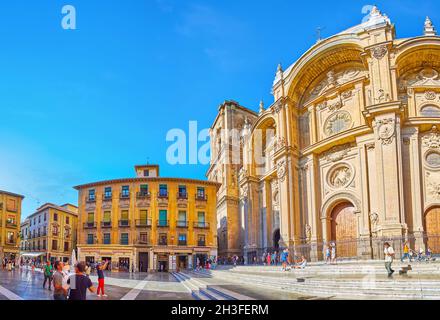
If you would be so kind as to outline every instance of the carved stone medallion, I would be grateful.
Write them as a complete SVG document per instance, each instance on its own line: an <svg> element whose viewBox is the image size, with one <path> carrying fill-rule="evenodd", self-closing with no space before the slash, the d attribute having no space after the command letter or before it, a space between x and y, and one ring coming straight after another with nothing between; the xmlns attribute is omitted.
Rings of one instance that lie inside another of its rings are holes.
<svg viewBox="0 0 440 320"><path fill-rule="evenodd" d="M334 188L342 188L348 185L353 177L353 173L351 168L347 165L343 164L344 165L339 165L335 167L335 168L331 170L328 176L328 184Z"/></svg>
<svg viewBox="0 0 440 320"><path fill-rule="evenodd" d="M386 119L377 120L376 125L377 123L377 131L379 140L381 140L382 144L385 145L391 144L393 142L393 138L395 134L395 126L394 119L390 118Z"/></svg>
<svg viewBox="0 0 440 320"><path fill-rule="evenodd" d="M386 46L387 45L383 45L379 46L372 48L372 56L377 59L380 60L387 54L388 50Z"/></svg>
<svg viewBox="0 0 440 320"><path fill-rule="evenodd" d="M350 128L352 121L352 119L350 113L346 111L341 111L334 114L327 118L324 125L324 131L325 135L330 136L348 129Z"/></svg>

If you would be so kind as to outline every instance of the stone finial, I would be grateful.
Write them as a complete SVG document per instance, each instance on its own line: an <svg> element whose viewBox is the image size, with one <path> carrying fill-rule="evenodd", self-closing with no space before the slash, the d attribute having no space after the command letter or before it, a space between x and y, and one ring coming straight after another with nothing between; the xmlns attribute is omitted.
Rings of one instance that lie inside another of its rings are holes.
<svg viewBox="0 0 440 320"><path fill-rule="evenodd" d="M261 100L259 106L259 112L260 114L264 112L265 111L264 107L264 103L263 100Z"/></svg>
<svg viewBox="0 0 440 320"><path fill-rule="evenodd" d="M281 63L279 63L277 67L277 73L282 72L283 72L283 69Z"/></svg>
<svg viewBox="0 0 440 320"><path fill-rule="evenodd" d="M436 31L434 26L430 18L427 15L424 25L424 35L427 36L434 36L436 35Z"/></svg>

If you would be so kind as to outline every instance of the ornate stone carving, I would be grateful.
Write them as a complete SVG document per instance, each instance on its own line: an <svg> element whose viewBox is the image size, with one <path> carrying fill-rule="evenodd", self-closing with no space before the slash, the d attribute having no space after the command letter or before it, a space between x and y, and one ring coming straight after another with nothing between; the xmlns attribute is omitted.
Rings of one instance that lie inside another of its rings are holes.
<svg viewBox="0 0 440 320"><path fill-rule="evenodd" d="M395 120L391 118L386 118L388 119L381 119L376 121L378 138L382 143L383 145L387 145L392 143L395 135Z"/></svg>
<svg viewBox="0 0 440 320"><path fill-rule="evenodd" d="M282 161L278 163L277 168L277 176L280 182L283 182L285 180L286 174L286 165L285 161Z"/></svg>
<svg viewBox="0 0 440 320"><path fill-rule="evenodd" d="M439 72L431 67L424 67L421 71L413 72L409 72L402 76L399 80L399 91L403 92L407 91L408 94L412 94L414 87L433 87L440 86Z"/></svg>
<svg viewBox="0 0 440 320"><path fill-rule="evenodd" d="M328 178L328 184L334 188L341 188L347 186L350 182L353 175L352 169L347 165L343 165L337 166L337 167L331 170L329 175Z"/></svg>
<svg viewBox="0 0 440 320"><path fill-rule="evenodd" d="M333 71L328 72L326 78L313 87L308 95L308 100L312 100L317 97L318 97L330 89L332 89L336 86L342 85L355 79L365 72L360 68L351 68L337 73Z"/></svg>
<svg viewBox="0 0 440 320"><path fill-rule="evenodd" d="M306 224L304 227L306 241L309 242L311 241L312 233L312 229L310 225Z"/></svg>
<svg viewBox="0 0 440 320"><path fill-rule="evenodd" d="M334 162L342 160L348 153L350 150L350 144L343 144L345 145L341 145L333 147L329 150L323 154L324 159L328 161Z"/></svg>
<svg viewBox="0 0 440 320"><path fill-rule="evenodd" d="M275 151L277 151L285 147L286 145L286 141L284 137L278 137L275 141L274 147Z"/></svg>
<svg viewBox="0 0 440 320"><path fill-rule="evenodd" d="M348 99L348 98L352 97L353 94L351 90L347 91L346 91L341 94L344 99Z"/></svg>
<svg viewBox="0 0 440 320"><path fill-rule="evenodd" d="M241 201L246 201L249 195L249 187L247 183L246 183L242 185L241 184L239 191L239 197Z"/></svg>
<svg viewBox="0 0 440 320"><path fill-rule="evenodd" d="M440 184L439 179L433 178L429 172L426 173L427 179L427 192L429 197L435 200L440 200Z"/></svg>
<svg viewBox="0 0 440 320"><path fill-rule="evenodd" d="M371 49L372 55L372 56L378 60L380 60L387 54L388 50L386 45L380 45Z"/></svg>
<svg viewBox="0 0 440 320"><path fill-rule="evenodd" d="M422 142L425 147L433 149L437 149L440 148L440 134L436 126L433 126L430 133L423 136L422 138Z"/></svg>
<svg viewBox="0 0 440 320"><path fill-rule="evenodd" d="M324 125L324 133L328 136L330 136L340 132L346 130L351 126L352 120L350 113L346 111L341 111L339 112L334 114L327 118Z"/></svg>
<svg viewBox="0 0 440 320"><path fill-rule="evenodd" d="M378 102L376 103L381 103L390 101L390 95L383 90L384 89L379 89L377 93L377 97L374 99Z"/></svg>
<svg viewBox="0 0 440 320"><path fill-rule="evenodd" d="M428 100L435 100L437 96L436 92L432 91L426 91L425 94L425 98Z"/></svg>
<svg viewBox="0 0 440 320"><path fill-rule="evenodd" d="M379 221L379 215L377 213L373 212L371 213L370 214L370 220L373 227L374 225L374 227L378 225Z"/></svg>

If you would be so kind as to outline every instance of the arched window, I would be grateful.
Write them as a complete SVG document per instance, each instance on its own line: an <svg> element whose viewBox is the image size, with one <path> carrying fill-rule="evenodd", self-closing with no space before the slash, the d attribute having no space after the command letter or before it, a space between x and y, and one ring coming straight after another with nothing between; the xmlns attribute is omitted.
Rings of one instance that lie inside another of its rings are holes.
<svg viewBox="0 0 440 320"><path fill-rule="evenodd" d="M425 117L440 117L440 109L438 106L434 105L425 105L427 106L422 107L420 111L421 115Z"/></svg>

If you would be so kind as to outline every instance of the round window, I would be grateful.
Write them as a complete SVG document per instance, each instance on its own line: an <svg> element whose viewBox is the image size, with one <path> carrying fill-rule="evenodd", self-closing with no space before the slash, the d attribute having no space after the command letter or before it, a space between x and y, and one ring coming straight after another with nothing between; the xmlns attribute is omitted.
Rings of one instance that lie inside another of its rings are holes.
<svg viewBox="0 0 440 320"><path fill-rule="evenodd" d="M431 152L426 155L426 161L428 165L435 168L439 168L440 166L440 153L436 152Z"/></svg>

